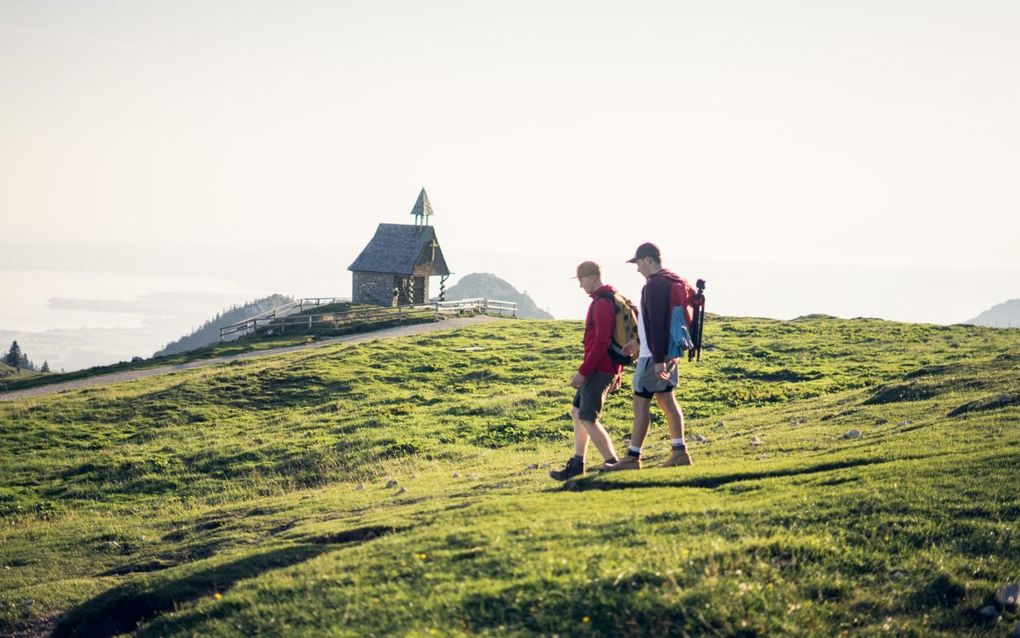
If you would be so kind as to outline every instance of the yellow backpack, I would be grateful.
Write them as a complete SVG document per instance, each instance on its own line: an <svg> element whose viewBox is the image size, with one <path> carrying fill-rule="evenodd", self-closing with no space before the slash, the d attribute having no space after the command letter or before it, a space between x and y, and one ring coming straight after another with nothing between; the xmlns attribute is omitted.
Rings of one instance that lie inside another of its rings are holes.
<svg viewBox="0 0 1020 638"><path fill-rule="evenodd" d="M613 302L615 314L615 327L612 340L607 353L613 361L622 365L631 365L637 360L637 351L632 356L623 353L623 346L638 339L637 308L630 300L618 292L612 293L605 291L599 294L599 298L609 299Z"/></svg>

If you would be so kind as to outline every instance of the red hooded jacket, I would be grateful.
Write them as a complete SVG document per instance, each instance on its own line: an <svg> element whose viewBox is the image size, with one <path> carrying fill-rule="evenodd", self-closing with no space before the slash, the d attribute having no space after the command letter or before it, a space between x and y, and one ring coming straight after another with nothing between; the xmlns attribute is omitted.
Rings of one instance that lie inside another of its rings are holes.
<svg viewBox="0 0 1020 638"><path fill-rule="evenodd" d="M603 292L616 293L615 289L608 285L604 285L590 294L593 300L588 309L583 340L584 350L584 359L578 371L582 376L587 377L593 372L598 371L613 375L618 375L622 368L609 357L608 350L616 325L616 314L615 305L611 300L604 297L599 297Z"/></svg>

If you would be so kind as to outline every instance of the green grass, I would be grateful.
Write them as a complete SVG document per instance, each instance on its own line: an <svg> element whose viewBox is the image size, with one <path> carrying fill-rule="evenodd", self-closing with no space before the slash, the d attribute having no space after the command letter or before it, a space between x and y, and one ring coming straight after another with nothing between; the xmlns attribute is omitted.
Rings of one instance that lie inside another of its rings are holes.
<svg viewBox="0 0 1020 638"><path fill-rule="evenodd" d="M810 317L787 322L711 317L702 364L684 364L678 397L687 417L688 435L708 438L692 447L695 467L585 476L560 486L535 465L561 463L570 455L569 380L579 360L581 325L576 322L503 321L416 337L319 348L0 405L0 632L55 630L55 635L409 635L1003 635L1014 617L986 626L972 612L989 602L997 587L1020 579L1016 470L1020 463L1020 331ZM629 395L620 391L606 405L605 420L620 450L629 426ZM655 413L647 448L652 461L666 457L668 444L661 415Z"/></svg>
<svg viewBox="0 0 1020 638"><path fill-rule="evenodd" d="M94 367L65 373L31 374L23 372L19 375L0 377L4 384L0 389L14 391L119 372L148 369L170 365L176 365L209 359L302 345L335 336L361 333L399 325L408 325L433 321L435 316L427 312L409 313L405 312L400 320L375 320L370 325L354 321L332 325L315 325L310 329L303 326L281 326L271 324L268 328L274 330L272 335L265 330L230 341L219 343L177 354ZM306 315L333 312L341 313L361 309L379 309L371 306L354 306L344 303L326 305L292 316L291 320Z"/></svg>

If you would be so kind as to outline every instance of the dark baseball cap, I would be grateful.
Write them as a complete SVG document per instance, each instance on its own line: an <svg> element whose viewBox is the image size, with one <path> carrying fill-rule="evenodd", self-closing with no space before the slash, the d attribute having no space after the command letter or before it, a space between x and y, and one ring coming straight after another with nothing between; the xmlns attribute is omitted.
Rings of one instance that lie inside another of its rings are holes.
<svg viewBox="0 0 1020 638"><path fill-rule="evenodd" d="M627 263L634 263L639 259L647 257L651 257L658 261L661 259L659 249L655 244L648 242L640 244L635 252L635 256L631 259L627 260Z"/></svg>
<svg viewBox="0 0 1020 638"><path fill-rule="evenodd" d="M572 278L580 279L584 277L593 275L600 276L600 269L599 265L592 261L585 261L578 265L576 271L576 275Z"/></svg>

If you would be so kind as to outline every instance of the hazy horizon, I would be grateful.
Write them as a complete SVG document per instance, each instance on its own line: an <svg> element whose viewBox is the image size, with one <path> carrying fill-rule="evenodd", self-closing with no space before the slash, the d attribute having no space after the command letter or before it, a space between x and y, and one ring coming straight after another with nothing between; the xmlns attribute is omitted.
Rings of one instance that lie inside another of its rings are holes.
<svg viewBox="0 0 1020 638"><path fill-rule="evenodd" d="M0 258L0 295L12 301L0 307L0 339L5 347L15 337L36 364L48 359L52 369L74 369L150 355L170 341L183 336L225 308L276 292L296 296L350 296L352 276L346 269L361 247L292 247L275 251L290 268L268 268L256 248L189 252L167 248L125 260L132 247L105 246L66 250L52 259L9 252ZM811 265L672 259L665 253L665 264L691 279L707 278L709 310L717 314L791 319L801 315L820 313L849 318L864 316L900 321L949 324L963 322L1010 298L1020 298L1020 271L870 268L818 264ZM490 272L529 293L538 305L560 319L582 319L589 300L570 277L577 262L591 257L603 265L604 279L636 300L643 281L623 254L531 255L468 251L445 243L441 226L436 230L454 274L449 286L471 272ZM31 294L15 294L14 288L28 281L36 290ZM89 255L90 270L75 269ZM438 280L433 280L434 293L438 293Z"/></svg>
<svg viewBox="0 0 1020 638"><path fill-rule="evenodd" d="M0 217L6 253L0 259L8 315L0 315L0 332L14 325L128 324L143 339L205 321L209 304L272 293L322 295L349 292L347 266L380 223L406 223L420 187L427 187L443 252L455 273L492 272L529 293L557 316L578 317L586 299L558 277L583 258L601 259L611 281L633 295L641 282L622 262L640 241L656 241L680 275L707 278L714 311L784 318L812 312L944 323L965 320L997 303L1020 296L1020 83L1015 82L1020 53L1020 5L1011 2L893 1L878 4L739 0L721 5L689 2L360 2L248 3L240 1L108 4L7 0L0 4ZM89 300L139 303L146 312L85 313ZM148 295L180 294L181 308L155 310ZM37 271L67 273L51 281Z"/></svg>

